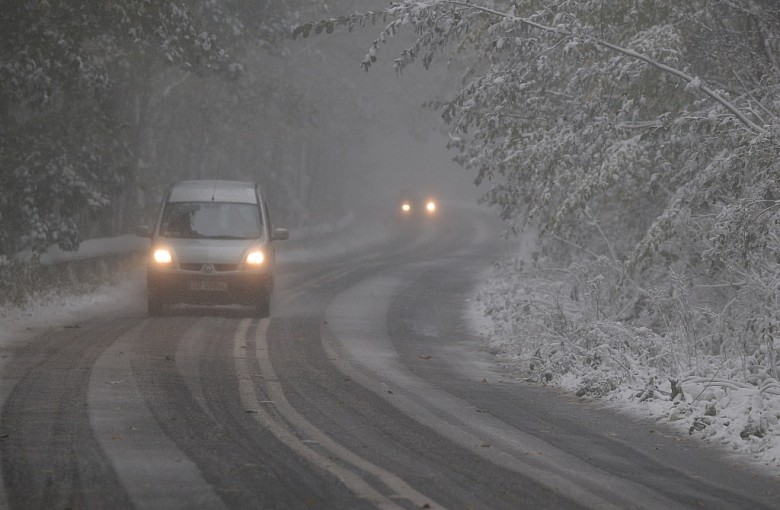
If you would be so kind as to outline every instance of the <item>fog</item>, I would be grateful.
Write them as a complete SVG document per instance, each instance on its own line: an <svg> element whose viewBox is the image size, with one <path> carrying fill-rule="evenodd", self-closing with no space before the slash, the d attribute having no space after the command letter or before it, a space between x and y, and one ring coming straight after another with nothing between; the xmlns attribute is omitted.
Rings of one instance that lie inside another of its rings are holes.
<svg viewBox="0 0 780 510"><path fill-rule="evenodd" d="M325 215L336 219L344 201L362 217L394 211L396 202L402 190L411 189L437 197L440 201L475 202L480 194L468 172L453 161L454 150L447 148L447 132L439 113L423 103L446 100L454 82L458 84L459 77L440 62L427 71L419 66L398 76L393 67L393 61L403 49L413 42L413 33L402 33L381 46L377 61L367 73L359 66L370 45L384 26L380 23L376 26L358 27L351 33L344 30L288 41L290 53L287 63L296 81L324 117L333 118L333 124L342 123L328 133L330 150L339 147L340 162L344 165L340 172L330 172L329 180L335 178L347 195L323 200L332 207ZM366 11L372 2L355 2L355 10ZM375 9L386 6L384 2L373 2ZM315 195L310 198L317 203L323 198ZM329 172L326 167L314 171Z"/></svg>
<svg viewBox="0 0 780 510"><path fill-rule="evenodd" d="M506 233L517 232L523 249L496 263L481 299L494 319L499 357L523 361L529 380L577 385L588 395L633 395L641 400L666 393L674 418L711 438L729 436L755 453L777 437L780 250L780 120L780 11L771 1L683 2L659 10L656 2L571 2L440 2L395 4L401 32L381 48L369 73L360 64L385 22L292 39L297 24L390 7L388 0L149 2L119 0L108 2L6 2L0 21L0 302L28 303L52 282L75 283L75 277L55 265L71 256L106 259L133 250L138 224L154 225L165 189L173 182L192 178L258 181L266 192L274 225L302 234L303 242L284 245L289 260L330 252L334 259L348 245L333 230L364 247L392 230L350 228L352 223L393 218L401 190L412 189L446 202L475 203L482 193L505 221ZM451 110L476 170L457 166L440 113L422 105L460 98ZM441 51L428 71L418 61L397 77L392 61L415 40L418 29L423 51ZM462 88L464 69L446 67L451 56L457 66L475 66L468 85ZM702 398L704 380L724 397ZM499 177L477 189L475 176ZM573 359L582 369L582 380L572 376ZM487 239L492 230L478 225L472 229ZM682 406L682 384L694 400ZM37 262L55 266L49 278ZM332 239L324 250L317 231ZM627 370L646 363L649 373ZM726 396L737 386L744 398Z"/></svg>
<svg viewBox="0 0 780 510"><path fill-rule="evenodd" d="M0 257L28 250L44 254L53 244L69 252L84 240L133 233L137 225L154 221L164 191L172 182L189 179L228 179L256 181L264 187L276 221L294 227L334 222L360 208L380 213L402 188L415 187L447 198L475 196L470 175L453 163L439 113L422 106L426 101L446 100L459 77L440 65L427 72L420 65L397 77L392 61L414 36L404 31L382 48L377 62L367 74L359 64L384 25L357 27L351 32L341 26L332 33L291 38L295 24L387 7L384 1L342 1L324 3L240 2L228 5L220 2L194 3L189 11L172 2L157 10L147 10L142 3L96 4L88 9L64 3L22 3L4 16L0 60L5 73L0 92L0 164L4 185L0 192ZM34 57L26 49L37 48Z"/></svg>

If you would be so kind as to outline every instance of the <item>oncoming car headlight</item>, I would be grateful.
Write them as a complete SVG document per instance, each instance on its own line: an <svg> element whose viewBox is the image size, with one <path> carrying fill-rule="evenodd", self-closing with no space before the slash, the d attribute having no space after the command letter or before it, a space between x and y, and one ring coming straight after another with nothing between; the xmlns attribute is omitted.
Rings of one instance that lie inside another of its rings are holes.
<svg viewBox="0 0 780 510"><path fill-rule="evenodd" d="M409 213L411 210L411 206L408 202L404 202L401 206L401 208L402 212L407 213Z"/></svg>
<svg viewBox="0 0 780 510"><path fill-rule="evenodd" d="M245 260L247 265L254 266L258 266L263 264L265 260L265 254L260 250L255 249L249 252L247 255Z"/></svg>
<svg viewBox="0 0 780 510"><path fill-rule="evenodd" d="M436 211L437 207L436 202L433 200L428 200L425 205L427 212L432 214Z"/></svg>
<svg viewBox="0 0 780 510"><path fill-rule="evenodd" d="M172 263L172 255L169 249L163 248L157 248L153 253L153 259L157 264L166 265Z"/></svg>

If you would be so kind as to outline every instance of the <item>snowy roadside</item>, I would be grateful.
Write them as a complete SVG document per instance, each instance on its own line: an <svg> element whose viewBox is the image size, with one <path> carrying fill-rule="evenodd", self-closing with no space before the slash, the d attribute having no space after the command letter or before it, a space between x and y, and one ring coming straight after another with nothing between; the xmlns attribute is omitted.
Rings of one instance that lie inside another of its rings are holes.
<svg viewBox="0 0 780 510"><path fill-rule="evenodd" d="M119 308L135 307L144 311L145 275L143 261L139 259L138 263L113 276L114 282L104 282L90 286L85 289L60 289L37 293L22 307L11 304L0 305L0 370L4 359L1 348L12 341L24 341L38 334L47 328L75 326L80 320ZM330 224L294 229L290 233L290 242L278 243L278 261L282 263L298 263L338 257L347 251L383 242L389 237L387 230L356 225L355 214L348 214L339 221ZM93 239L84 241L77 252L63 252L55 247L42 257L43 265L54 265L79 261L99 260L108 257L126 256L143 251L148 247L149 240L132 235L126 235L112 238Z"/></svg>
<svg viewBox="0 0 780 510"><path fill-rule="evenodd" d="M126 307L134 299L140 303L138 298L142 295L144 282L142 275L139 271L135 278L131 273L118 282L104 283L84 292L70 291L55 291L38 294L23 307L8 304L0 307L0 348L12 341L24 341L30 337L38 335L45 329L56 327L77 327L79 321L87 317Z"/></svg>
<svg viewBox="0 0 780 510"><path fill-rule="evenodd" d="M476 298L470 302L469 320L486 342L487 348L507 370L519 379L535 383L556 385L584 398L593 398L639 415L670 424L683 432L721 446L776 474L780 474L780 385L774 378L759 386L746 383L738 377L740 360L684 350L647 328L633 327L614 321L581 320L581 304L564 284L560 273L527 272L517 261L496 264L483 274Z"/></svg>

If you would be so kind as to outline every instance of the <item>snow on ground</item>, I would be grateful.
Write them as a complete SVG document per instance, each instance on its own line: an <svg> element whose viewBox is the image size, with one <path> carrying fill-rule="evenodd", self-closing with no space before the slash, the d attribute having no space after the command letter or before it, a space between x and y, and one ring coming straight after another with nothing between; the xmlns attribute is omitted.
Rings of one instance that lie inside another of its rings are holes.
<svg viewBox="0 0 780 510"><path fill-rule="evenodd" d="M547 293L555 292L547 281L533 281L515 267L497 264L484 273L476 298L471 300L469 316L473 328L485 338L489 349L503 365L522 379L540 383L553 384L590 398L597 398L648 418L667 423L727 448L780 474L780 385L770 384L761 388L718 377L724 362L720 358L702 356L695 362L710 369L711 378L690 378L680 381L681 394L672 399L671 375L663 370L663 364L654 363L653 359L664 354L665 346L659 344L659 337L648 331L620 329L614 324L600 324L583 333L594 338L587 349L582 344L566 346L549 331L549 323L531 320L551 311L536 309ZM104 315L114 310L136 307L143 313L144 280L143 267L116 284L105 284L78 294L58 292L38 296L24 308L10 306L0 307L0 371L10 360L2 349L13 343L25 342L48 328L74 326L89 316ZM298 263L339 256L346 251L383 242L389 234L386 229L371 229L355 234L351 218L332 226L292 231L290 243L279 243L278 260ZM90 256L120 253L137 247L137 239L125 238L91 242L85 246ZM560 300L556 294L555 306L575 306Z"/></svg>
<svg viewBox="0 0 780 510"><path fill-rule="evenodd" d="M68 326L75 326L86 317L107 313L120 308L124 309L134 300L138 303L142 303L141 297L144 290L144 281L140 272L137 278L125 278L119 283L105 283L85 292L79 293L56 291L37 295L24 307L9 305L0 306L0 347L12 341L22 341L36 335L49 328Z"/></svg>
<svg viewBox="0 0 780 510"><path fill-rule="evenodd" d="M54 291L37 295L24 308L10 305L0 306L0 372L7 374L12 373L8 365L14 361L9 353L14 348L24 347L47 330L64 327L78 328L80 323L92 317L125 314L134 307L140 313L146 312L143 306L144 278L140 270L135 277L129 277L118 283L107 283L97 286L86 292L79 293ZM0 407L4 404L16 381L7 377L0 380Z"/></svg>
<svg viewBox="0 0 780 510"><path fill-rule="evenodd" d="M726 450L780 475L780 385L773 379L758 387L727 376L729 364L738 366L741 361L718 356L679 352L665 339L646 328L632 328L616 322L601 321L577 322L576 303L561 289L554 273L543 275L527 272L511 263L497 263L482 276L476 298L470 301L469 319L473 327L486 341L488 350L495 355L501 364L519 379L535 383L556 385L585 398L595 398L641 416L668 423L684 432L723 446ZM695 365L696 371L709 377L674 377L671 372L681 364Z"/></svg>

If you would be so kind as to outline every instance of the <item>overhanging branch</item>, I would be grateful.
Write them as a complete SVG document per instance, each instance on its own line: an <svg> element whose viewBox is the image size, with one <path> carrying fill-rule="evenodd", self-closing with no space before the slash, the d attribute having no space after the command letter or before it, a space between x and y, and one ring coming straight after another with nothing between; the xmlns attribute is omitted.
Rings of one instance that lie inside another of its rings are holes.
<svg viewBox="0 0 780 510"><path fill-rule="evenodd" d="M597 45L644 62L662 71L677 77L691 85L698 82L696 88L722 106L731 113L749 130L756 134L763 132L765 128L752 121L742 111L716 91L704 84L701 80L675 68L662 63L648 56L630 49L617 45L596 37L588 37L587 40ZM544 25L533 21L529 19L516 16L490 8L471 4L466 2L455 0L443 0L443 3L464 7L514 21L548 32L571 37L581 37L568 30Z"/></svg>

